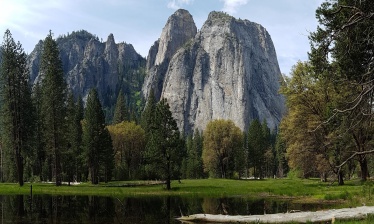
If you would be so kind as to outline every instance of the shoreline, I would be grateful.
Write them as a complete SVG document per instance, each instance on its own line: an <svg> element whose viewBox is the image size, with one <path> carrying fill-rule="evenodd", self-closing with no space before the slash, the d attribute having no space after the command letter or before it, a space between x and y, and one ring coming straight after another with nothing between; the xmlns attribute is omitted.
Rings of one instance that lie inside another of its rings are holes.
<svg viewBox="0 0 374 224"><path fill-rule="evenodd" d="M365 219L368 214L374 214L374 206L363 206L359 207L353 208L333 209L311 212L279 213L275 214L255 215L246 215L248 216L237 215L233 216L229 215L221 215L201 214L197 214L176 218L182 222L211 222L228 223L232 222L239 223L283 223L296 222L300 223L315 222L332 222L332 223L336 220L344 220L361 219Z"/></svg>

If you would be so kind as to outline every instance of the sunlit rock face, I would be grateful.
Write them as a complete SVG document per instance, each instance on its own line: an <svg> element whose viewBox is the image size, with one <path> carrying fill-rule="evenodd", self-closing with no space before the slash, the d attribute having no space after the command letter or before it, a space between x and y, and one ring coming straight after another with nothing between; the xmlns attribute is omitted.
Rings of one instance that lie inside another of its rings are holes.
<svg viewBox="0 0 374 224"><path fill-rule="evenodd" d="M269 127L273 129L277 127L285 110L285 104L284 97L278 93L282 78L272 40L265 28L258 24L245 20L236 19L222 12L214 12L210 13L207 20L199 32L194 32L194 22L186 10L177 12L169 18L160 38L150 50L147 60L148 75L143 86L143 93L146 98L152 88L157 99L166 98L180 130L189 133L195 129L204 130L208 122L213 119L231 119L241 130L246 130L252 119L266 120ZM176 36L182 36L177 43L173 43Z"/></svg>
<svg viewBox="0 0 374 224"><path fill-rule="evenodd" d="M116 43L113 34L110 34L105 42L93 35L87 32L82 30L70 34L66 36L61 36L57 38L57 42L63 67L65 79L69 90L76 96L80 95L84 100L87 96L90 88L96 88L102 103L107 106L112 106L116 99L119 89L123 83L123 76L128 75L132 76L129 71L135 72L142 67L145 68L145 59L137 53L131 44L123 43ZM30 73L30 82L35 83L42 78L39 72L40 59L43 48L43 41L40 41L29 55L27 60Z"/></svg>

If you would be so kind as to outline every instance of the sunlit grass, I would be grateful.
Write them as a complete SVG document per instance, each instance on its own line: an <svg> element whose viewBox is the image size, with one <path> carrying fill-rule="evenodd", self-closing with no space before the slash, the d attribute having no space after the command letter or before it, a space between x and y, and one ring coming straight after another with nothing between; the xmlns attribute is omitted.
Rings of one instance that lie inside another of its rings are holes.
<svg viewBox="0 0 374 224"><path fill-rule="evenodd" d="M313 203L317 201L328 202L334 201L347 203L351 206L355 206L363 204L370 205L374 204L373 196L374 190L373 183L369 181L363 184L359 181L347 181L345 186L339 186L329 183L323 183L316 179L276 179L254 180L205 179L200 179L196 180L192 180L172 181L172 191L166 190L164 185L147 185L150 181L125 181L105 183L101 183L98 185L92 185L88 183L72 186L65 185L57 187L52 184L42 183L26 183L23 187L19 187L17 184L5 183L0 184L0 195L20 194L29 195L32 184L33 194L70 195L87 195L110 196L122 197L161 196L179 196L192 197L196 196L205 197L236 197L259 198L268 197L291 198L295 200L300 200Z"/></svg>
<svg viewBox="0 0 374 224"><path fill-rule="evenodd" d="M277 179L255 180L204 179L196 180L182 180L180 184L177 180L172 182L172 190L167 191L164 185L148 185L155 183L150 181L117 181L95 185L88 183L83 183L78 185L70 186L65 185L57 187L52 184L44 183L27 183L21 188L18 184L8 183L0 183L0 195L30 195L32 185L32 193L35 195L39 194L58 195L84 195L107 196L120 198L131 197L175 196L186 197L207 197L216 198L227 197L258 198L274 198L285 199L291 202L304 204L309 203L313 204L320 203L325 203L335 208L350 207L355 207L363 205L374 205L374 189L373 182L369 181L364 183L358 180L346 181L345 186L337 186L336 183L325 183L321 182L317 179ZM338 221L335 223L355 224L374 223L374 215L365 220Z"/></svg>

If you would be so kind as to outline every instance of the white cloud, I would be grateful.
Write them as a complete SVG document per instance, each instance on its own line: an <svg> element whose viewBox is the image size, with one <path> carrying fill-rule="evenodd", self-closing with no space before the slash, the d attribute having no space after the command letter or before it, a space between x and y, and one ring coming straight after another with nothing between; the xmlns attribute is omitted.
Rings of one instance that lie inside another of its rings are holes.
<svg viewBox="0 0 374 224"><path fill-rule="evenodd" d="M175 10L180 9L183 5L187 5L191 4L194 0L172 0L168 3L167 7Z"/></svg>
<svg viewBox="0 0 374 224"><path fill-rule="evenodd" d="M224 6L222 10L230 14L235 14L237 12L237 8L240 6L245 5L247 4L249 0L220 0L224 2Z"/></svg>

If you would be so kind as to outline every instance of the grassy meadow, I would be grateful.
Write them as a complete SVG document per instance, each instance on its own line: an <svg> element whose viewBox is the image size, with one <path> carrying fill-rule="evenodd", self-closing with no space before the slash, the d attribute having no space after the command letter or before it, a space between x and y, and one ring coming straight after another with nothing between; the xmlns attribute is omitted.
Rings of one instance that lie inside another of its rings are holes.
<svg viewBox="0 0 374 224"><path fill-rule="evenodd" d="M69 186L65 185L57 187L49 183L27 183L21 188L18 184L8 183L0 183L0 195L30 195L31 184L33 195L39 194L60 195L88 195L105 196L121 198L132 197L169 196L192 197L210 197L215 198L228 197L259 198L271 198L285 200L296 203L326 203L336 208L351 207L366 205L374 205L374 182L368 181L365 184L358 180L346 181L345 186L339 186L335 183L324 183L319 181L319 179L276 179L254 180L206 179L200 179L196 180L181 180L181 184L177 181L172 181L172 190L167 191L164 185L156 185L151 181L126 181L103 183L96 185L85 183ZM337 221L334 223L355 224L374 223L374 215L370 215L366 220L354 221Z"/></svg>
<svg viewBox="0 0 374 224"><path fill-rule="evenodd" d="M164 185L152 185L150 181L127 181L103 183L96 185L85 183L69 186L65 185L57 187L52 184L44 183L27 183L22 187L12 183L4 183L0 184L0 195L17 194L30 194L30 186L32 185L33 194L70 195L92 195L122 197L161 196L206 197L236 197L259 198L269 197L282 198L288 198L296 201L301 200L305 202L314 202L318 201L327 203L334 202L346 204L350 206L356 206L364 204L369 205L374 205L374 183L370 181L363 183L357 180L347 181L344 186L337 186L336 183L325 183L321 182L317 179L277 179L255 180L206 179L200 179L196 180L182 180L180 184L177 180L172 182L172 190L168 191L164 188Z"/></svg>

